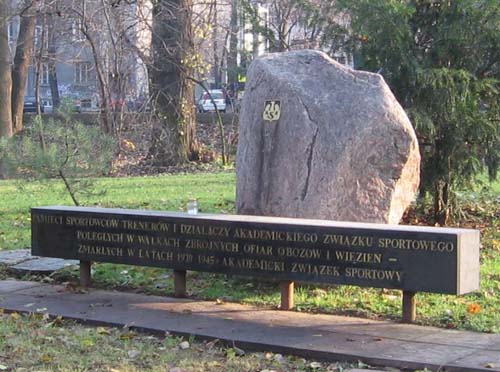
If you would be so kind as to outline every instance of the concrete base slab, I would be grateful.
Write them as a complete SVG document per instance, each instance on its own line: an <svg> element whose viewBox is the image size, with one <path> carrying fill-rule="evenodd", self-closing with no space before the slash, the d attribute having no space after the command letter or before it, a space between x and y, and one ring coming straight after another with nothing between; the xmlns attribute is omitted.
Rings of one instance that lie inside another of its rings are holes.
<svg viewBox="0 0 500 372"><path fill-rule="evenodd" d="M18 264L27 260L33 259L33 256L31 256L31 251L28 249L23 249L23 250L1 251L0 252L0 264L6 265L10 266Z"/></svg>
<svg viewBox="0 0 500 372"><path fill-rule="evenodd" d="M41 273L47 273L57 271L65 268L71 266L79 265L79 261L75 260L67 260L56 258L40 257L42 258L32 258L33 259L26 260L18 264L11 266L11 270L21 271Z"/></svg>
<svg viewBox="0 0 500 372"><path fill-rule="evenodd" d="M232 303L220 304L210 301L197 301L91 289L85 293L72 292L61 286L22 282L0 281L0 307L8 311L31 312L42 309L50 315L64 317L90 323L122 326L127 325L137 329L162 335L165 331L186 336L194 335L202 339L218 339L247 350L262 350L333 361L362 361L370 365L401 368L447 371L500 371L500 358L500 334L485 334L469 332L460 332L434 328L329 315L312 314L264 309Z"/></svg>

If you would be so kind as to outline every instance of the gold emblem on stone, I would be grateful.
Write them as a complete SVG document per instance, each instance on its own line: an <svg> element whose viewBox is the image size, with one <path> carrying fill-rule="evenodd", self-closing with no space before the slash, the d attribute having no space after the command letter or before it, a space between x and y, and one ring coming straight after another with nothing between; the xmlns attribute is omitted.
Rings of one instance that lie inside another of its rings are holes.
<svg viewBox="0 0 500 372"><path fill-rule="evenodd" d="M281 102L276 100L271 100L273 101L266 101L263 113L263 119L267 121L276 121L280 119L281 111Z"/></svg>

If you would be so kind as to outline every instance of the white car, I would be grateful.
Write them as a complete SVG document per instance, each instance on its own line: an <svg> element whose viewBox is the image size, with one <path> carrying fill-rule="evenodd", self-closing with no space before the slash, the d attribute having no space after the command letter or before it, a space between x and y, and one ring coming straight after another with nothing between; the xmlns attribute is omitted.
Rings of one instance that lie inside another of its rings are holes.
<svg viewBox="0 0 500 372"><path fill-rule="evenodd" d="M211 90L203 93L198 102L198 108L199 112L217 111L226 112L226 105L225 96L222 90ZM215 107L213 106L215 102Z"/></svg>

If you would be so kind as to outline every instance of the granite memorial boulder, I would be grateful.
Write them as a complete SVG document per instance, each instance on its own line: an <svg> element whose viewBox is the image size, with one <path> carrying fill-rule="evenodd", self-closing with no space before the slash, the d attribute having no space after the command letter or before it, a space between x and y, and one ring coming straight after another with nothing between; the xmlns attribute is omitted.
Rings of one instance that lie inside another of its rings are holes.
<svg viewBox="0 0 500 372"><path fill-rule="evenodd" d="M240 119L240 134L237 155L237 213L242 214L385 223L397 224L415 196L419 182L420 156L415 132L404 110L397 101L381 75L351 69L338 63L321 52L308 50L267 55L254 61L249 68Z"/></svg>

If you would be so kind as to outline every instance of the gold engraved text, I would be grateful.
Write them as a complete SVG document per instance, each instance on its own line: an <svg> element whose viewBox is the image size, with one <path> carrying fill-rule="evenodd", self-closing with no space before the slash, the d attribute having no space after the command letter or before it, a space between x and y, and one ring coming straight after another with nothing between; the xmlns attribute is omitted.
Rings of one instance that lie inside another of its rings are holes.
<svg viewBox="0 0 500 372"><path fill-rule="evenodd" d="M219 236L229 237L230 232L230 228L218 226L193 225L184 224L180 224L180 234L193 235Z"/></svg>
<svg viewBox="0 0 500 372"><path fill-rule="evenodd" d="M78 254L96 255L105 256L117 257L121 257L125 254L122 248L112 247L100 246L96 246L80 244L78 246Z"/></svg>
<svg viewBox="0 0 500 372"><path fill-rule="evenodd" d="M121 220L121 227L127 230L161 232L170 232L170 225L166 223L160 222L145 221L127 220Z"/></svg>
<svg viewBox="0 0 500 372"><path fill-rule="evenodd" d="M277 272L285 272L285 267L284 262L272 261L268 260L245 258L241 258L225 257L222 261L222 265L226 267L241 269L254 270L270 271Z"/></svg>
<svg viewBox="0 0 500 372"><path fill-rule="evenodd" d="M454 251L456 246L451 242L420 240L402 239L378 238L378 244L380 248L385 248L405 250L427 251L436 252L446 252L450 253Z"/></svg>
<svg viewBox="0 0 500 372"><path fill-rule="evenodd" d="M190 249L196 249L222 252L235 253L239 252L239 248L238 243L232 242L214 241L195 239L186 240L185 248Z"/></svg>
<svg viewBox="0 0 500 372"><path fill-rule="evenodd" d="M235 238L245 239L262 240L295 242L314 243L318 242L318 235L315 233L289 232L279 231L273 231L254 229L236 228L234 234Z"/></svg>
<svg viewBox="0 0 500 372"><path fill-rule="evenodd" d="M41 215L35 214L34 217L35 221L39 223L49 224L53 224L62 225L63 223L63 216L59 216L40 214Z"/></svg>
<svg viewBox="0 0 500 372"><path fill-rule="evenodd" d="M384 270L361 268L357 268L347 267L345 271L345 276L349 278L363 279L376 280L395 280L401 283L401 272L394 270Z"/></svg>
<svg viewBox="0 0 500 372"><path fill-rule="evenodd" d="M357 263L382 263L382 254L374 253L359 252L341 251L335 251L335 256L337 261Z"/></svg>
<svg viewBox="0 0 500 372"><path fill-rule="evenodd" d="M291 272L294 273L303 273L310 274L318 276L327 276L340 277L340 272L338 266L320 265L305 264L297 263L292 263Z"/></svg>
<svg viewBox="0 0 500 372"><path fill-rule="evenodd" d="M158 236L137 235L136 238L137 238L137 242L142 245L155 246L171 247L178 248L180 247L180 240L176 238L170 238L159 236Z"/></svg>
<svg viewBox="0 0 500 372"><path fill-rule="evenodd" d="M265 255L269 256L273 255L273 247L271 246L264 246L253 244L245 244L243 247L243 252L248 254Z"/></svg>
<svg viewBox="0 0 500 372"><path fill-rule="evenodd" d="M317 259L321 258L321 251L318 249L311 249L295 247L279 247L278 246L277 251L280 256L292 257L296 258Z"/></svg>
<svg viewBox="0 0 500 372"><path fill-rule="evenodd" d="M66 226L87 227L112 228L118 228L119 225L118 220L114 219L95 218L85 217L75 217L67 216L66 219Z"/></svg>
<svg viewBox="0 0 500 372"><path fill-rule="evenodd" d="M121 233L96 232L94 231L83 231L77 230L77 240L86 241L110 242L117 243L123 243L123 234Z"/></svg>
<svg viewBox="0 0 500 372"><path fill-rule="evenodd" d="M323 237L323 244L338 245L350 247L371 247L373 243L373 237L357 236L336 235L332 234L325 234Z"/></svg>
<svg viewBox="0 0 500 372"><path fill-rule="evenodd" d="M138 257L155 261L172 261L174 257L174 253L172 252L168 252L156 250L140 249L138 251Z"/></svg>

